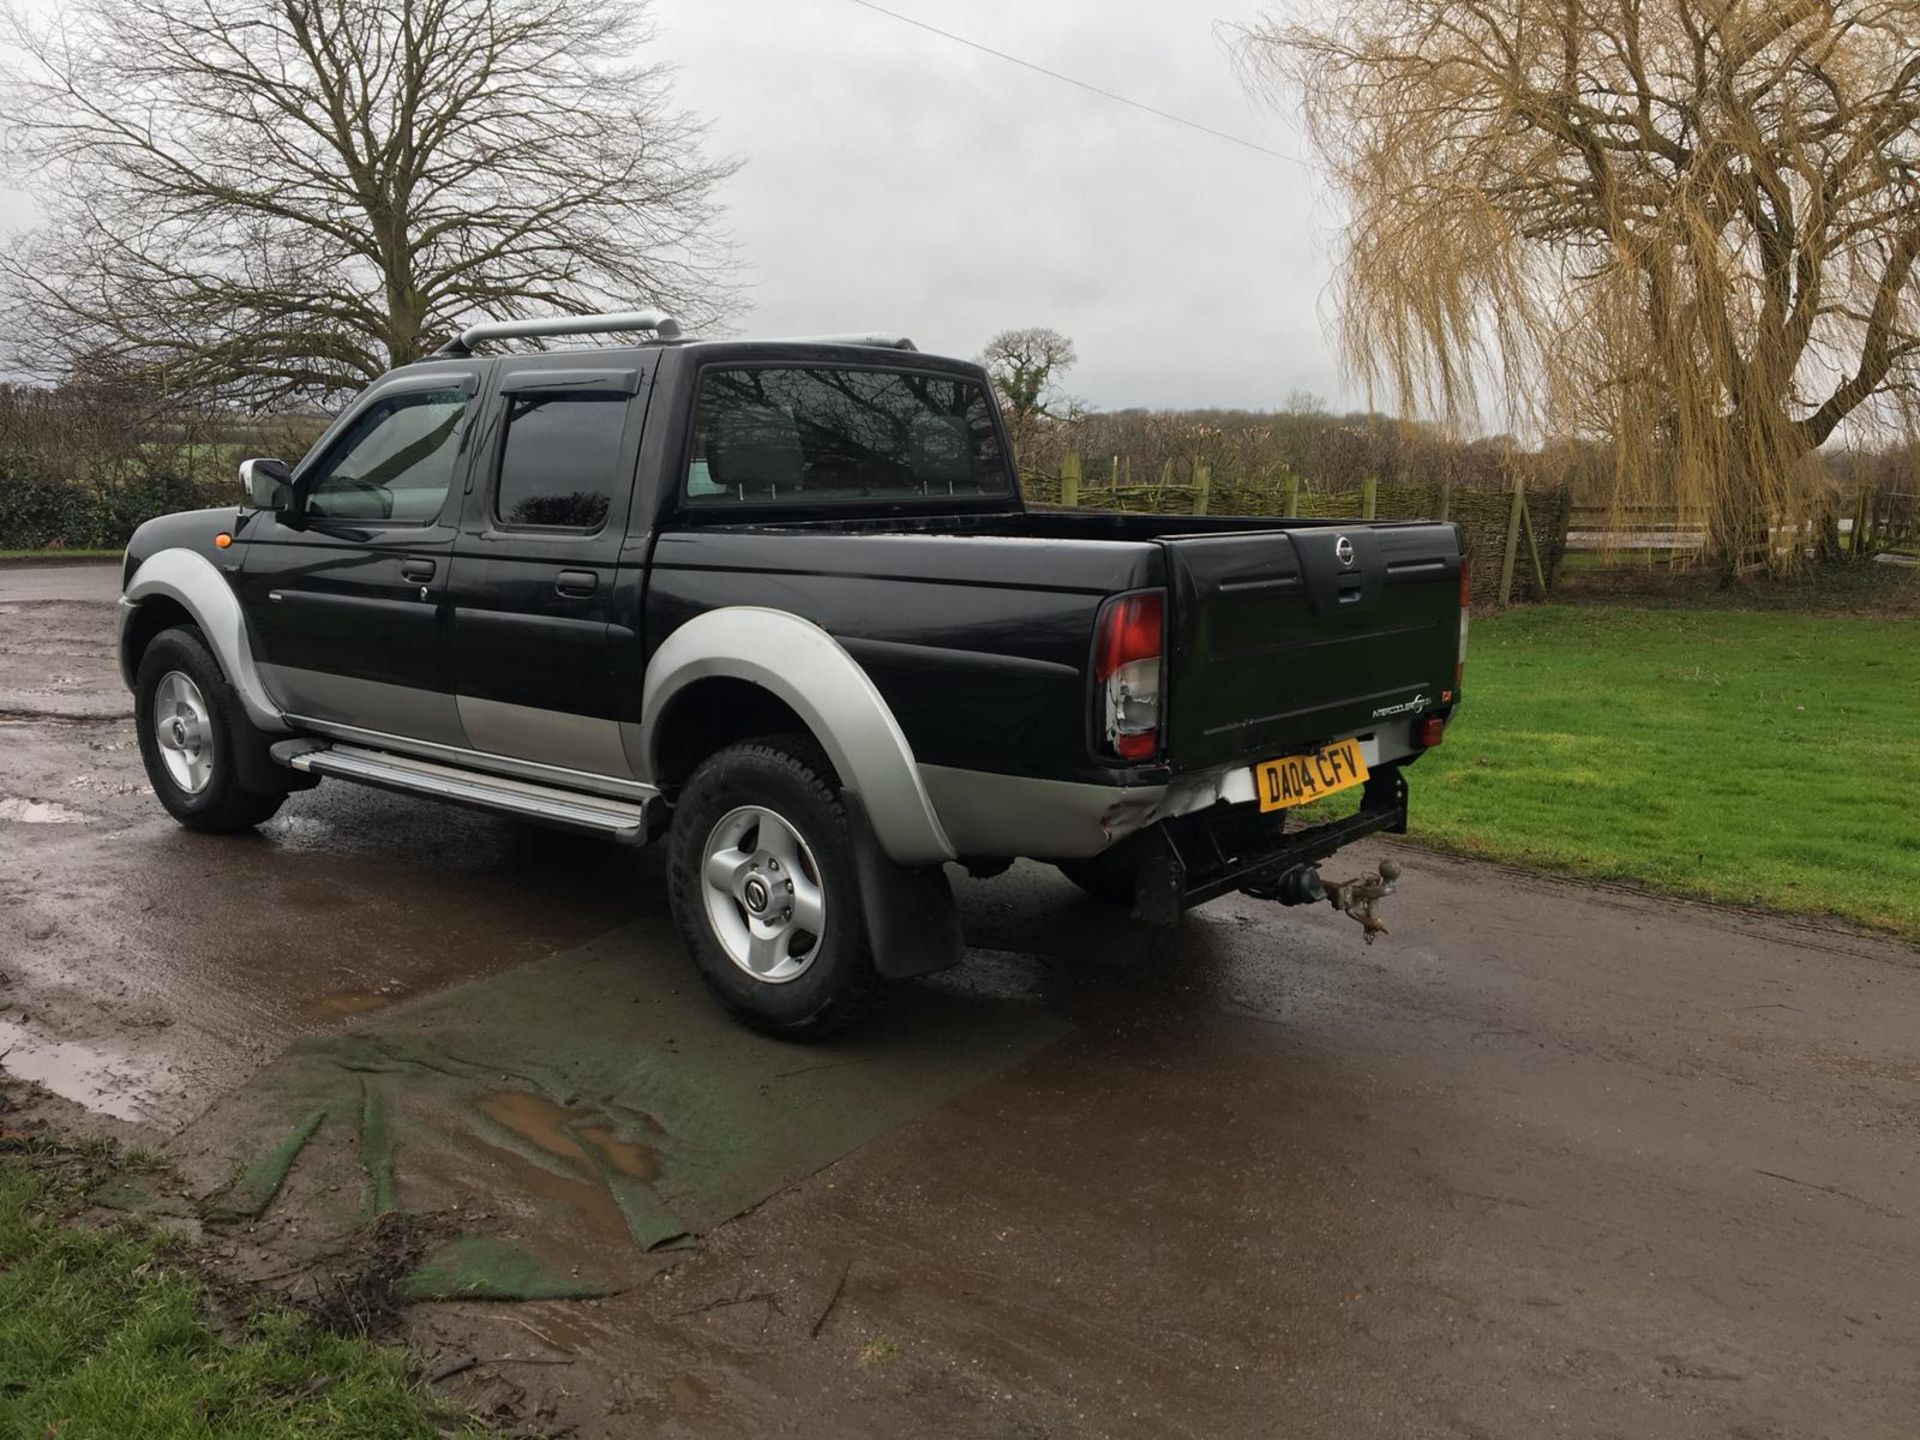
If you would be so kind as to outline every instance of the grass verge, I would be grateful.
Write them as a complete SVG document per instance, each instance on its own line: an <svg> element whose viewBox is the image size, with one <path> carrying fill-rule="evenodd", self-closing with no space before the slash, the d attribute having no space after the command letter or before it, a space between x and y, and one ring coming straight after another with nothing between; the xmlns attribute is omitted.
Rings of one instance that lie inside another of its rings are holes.
<svg viewBox="0 0 1920 1440"><path fill-rule="evenodd" d="M13 562L74 563L102 560L118 560L123 554L122 549L90 548L62 548L58 549L0 549L0 563Z"/></svg>
<svg viewBox="0 0 1920 1440"><path fill-rule="evenodd" d="M449 1417L410 1377L406 1352L330 1331L277 1305L261 1303L232 1333L222 1334L209 1321L208 1291L184 1246L133 1221L99 1221L89 1202L97 1188L120 1180L104 1146L72 1150L42 1139L0 1135L0 1436L100 1440L236 1437L359 1437L363 1440L409 1440L450 1434Z"/></svg>
<svg viewBox="0 0 1920 1440"><path fill-rule="evenodd" d="M1920 745L1915 744L1915 708L1920 696L1920 639L1913 619L1739 609L1542 605L1475 619L1462 711L1444 746L1413 771L1415 837L1455 851L1713 899L1838 916L1920 939Z"/></svg>

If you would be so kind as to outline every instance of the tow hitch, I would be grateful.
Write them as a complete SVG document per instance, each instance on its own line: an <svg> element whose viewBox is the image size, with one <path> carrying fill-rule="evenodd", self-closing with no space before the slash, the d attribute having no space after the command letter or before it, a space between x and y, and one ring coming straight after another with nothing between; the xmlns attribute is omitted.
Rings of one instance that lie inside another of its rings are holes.
<svg viewBox="0 0 1920 1440"><path fill-rule="evenodd" d="M1353 880L1326 886L1327 897L1333 906L1361 924L1367 945L1371 945L1378 934L1389 933L1377 913L1378 902L1395 891L1401 868L1395 861L1388 859L1380 863L1377 873L1361 876Z"/></svg>
<svg viewBox="0 0 1920 1440"><path fill-rule="evenodd" d="M1174 925L1183 910L1233 891L1291 906L1326 901L1361 925L1368 943L1387 930L1378 913L1379 902L1394 891L1402 868L1392 860L1381 861L1378 871L1341 882L1327 882L1319 875L1318 864L1349 844L1375 833L1406 833L1407 786L1396 766L1377 770L1367 783L1358 814L1282 835L1249 854L1225 836L1205 812L1156 825L1144 837L1136 880L1134 915L1153 924Z"/></svg>
<svg viewBox="0 0 1920 1440"><path fill-rule="evenodd" d="M1382 860L1377 872L1360 876L1345 882L1326 882L1315 865L1297 865L1284 872L1271 885L1247 886L1244 893L1285 905L1311 904L1324 900L1362 926L1366 943L1371 944L1377 935L1389 933L1377 910L1378 902L1394 892L1402 869L1396 861Z"/></svg>

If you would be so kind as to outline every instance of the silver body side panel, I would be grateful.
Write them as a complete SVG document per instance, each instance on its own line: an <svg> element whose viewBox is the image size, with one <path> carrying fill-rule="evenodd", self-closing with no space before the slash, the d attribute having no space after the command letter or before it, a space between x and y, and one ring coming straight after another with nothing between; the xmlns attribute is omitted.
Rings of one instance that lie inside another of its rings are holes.
<svg viewBox="0 0 1920 1440"><path fill-rule="evenodd" d="M1047 860L1090 858L1149 825L1221 804L1247 804L1258 800L1252 766L1234 765L1177 777L1166 785L1120 787L1032 778L924 764L919 771L944 827L959 854L986 857L1018 856ZM1395 720L1359 736L1363 757L1370 768L1400 760L1413 752L1410 720Z"/></svg>
<svg viewBox="0 0 1920 1440"><path fill-rule="evenodd" d="M458 716L469 746L475 750L605 776L629 779L633 777L618 721L461 695L457 697Z"/></svg>
<svg viewBox="0 0 1920 1440"><path fill-rule="evenodd" d="M449 765L517 779L533 784L625 799L644 800L659 793L653 786L632 779L598 774L506 756L490 754L459 746L439 744L303 715L289 714L288 721L302 732L399 754L416 756Z"/></svg>
<svg viewBox="0 0 1920 1440"><path fill-rule="evenodd" d="M254 662L240 605L226 579L206 557L182 547L162 549L141 563L116 607L117 647L121 652L123 674L128 671L124 653L125 635L135 607L142 601L161 596L180 604L194 620L240 698L250 721L263 732L282 733L287 730L282 707L275 701Z"/></svg>
<svg viewBox="0 0 1920 1440"><path fill-rule="evenodd" d="M440 692L293 667L264 664L257 667L268 689L288 715L357 726L410 737L440 745L466 746L467 739L454 696Z"/></svg>
<svg viewBox="0 0 1920 1440"><path fill-rule="evenodd" d="M1018 856L1046 859L1073 859L1094 856L1147 824L1167 792L1164 786L1118 787L1017 776L925 764L919 771L947 833L959 854L987 857Z"/></svg>
<svg viewBox="0 0 1920 1440"><path fill-rule="evenodd" d="M863 669L827 631L791 613L744 605L705 612L673 631L647 665L640 728L631 745L642 767L639 778L651 780L658 770L658 726L671 701L688 686L708 678L742 679L770 691L796 712L819 741L842 780L860 796L883 850L899 864L918 867L954 858L956 852L927 793L910 747L885 701Z"/></svg>

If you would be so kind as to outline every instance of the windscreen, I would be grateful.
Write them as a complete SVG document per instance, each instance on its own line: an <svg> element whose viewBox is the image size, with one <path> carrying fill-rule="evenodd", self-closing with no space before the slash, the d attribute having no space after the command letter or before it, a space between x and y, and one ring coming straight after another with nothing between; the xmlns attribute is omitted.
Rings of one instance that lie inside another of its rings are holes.
<svg viewBox="0 0 1920 1440"><path fill-rule="evenodd" d="M1003 498L1012 494L1008 468L995 423L993 401L979 380L903 370L755 366L706 370L699 385L693 451L683 491L688 504L696 507L914 501L954 498Z"/></svg>

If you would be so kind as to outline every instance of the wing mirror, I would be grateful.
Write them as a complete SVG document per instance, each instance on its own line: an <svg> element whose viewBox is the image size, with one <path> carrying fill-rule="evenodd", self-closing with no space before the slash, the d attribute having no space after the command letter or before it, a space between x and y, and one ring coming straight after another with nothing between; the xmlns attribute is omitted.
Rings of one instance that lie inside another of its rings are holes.
<svg viewBox="0 0 1920 1440"><path fill-rule="evenodd" d="M291 507L292 501L292 478L290 468L281 459L255 458L241 461L238 470L243 508L280 511Z"/></svg>

